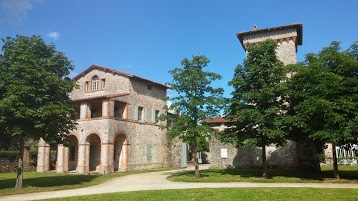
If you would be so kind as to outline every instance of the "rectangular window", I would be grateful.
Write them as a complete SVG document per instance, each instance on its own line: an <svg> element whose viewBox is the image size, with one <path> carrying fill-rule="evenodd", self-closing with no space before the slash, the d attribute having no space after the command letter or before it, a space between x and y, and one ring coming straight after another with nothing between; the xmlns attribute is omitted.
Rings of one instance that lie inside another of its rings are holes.
<svg viewBox="0 0 358 201"><path fill-rule="evenodd" d="M70 161L75 161L75 147L73 146L71 146L69 151L70 153Z"/></svg>
<svg viewBox="0 0 358 201"><path fill-rule="evenodd" d="M85 92L88 92L89 90L89 82L87 80L85 83Z"/></svg>
<svg viewBox="0 0 358 201"><path fill-rule="evenodd" d="M152 159L152 145L151 144L147 144L147 161L151 161Z"/></svg>
<svg viewBox="0 0 358 201"><path fill-rule="evenodd" d="M138 109L138 116L137 114L138 117L139 122L140 121L144 121L144 108L139 106Z"/></svg>
<svg viewBox="0 0 358 201"><path fill-rule="evenodd" d="M105 87L105 83L106 85L105 79L102 79L101 83L102 87L103 90Z"/></svg>
<svg viewBox="0 0 358 201"><path fill-rule="evenodd" d="M155 110L154 113L154 119L153 119L155 124L158 124L159 122L159 110Z"/></svg>

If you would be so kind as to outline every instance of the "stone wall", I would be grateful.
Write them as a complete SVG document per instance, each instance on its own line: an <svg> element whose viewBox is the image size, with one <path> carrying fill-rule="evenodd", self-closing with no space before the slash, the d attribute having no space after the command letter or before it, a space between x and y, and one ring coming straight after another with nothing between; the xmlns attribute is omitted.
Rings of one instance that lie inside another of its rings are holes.
<svg viewBox="0 0 358 201"><path fill-rule="evenodd" d="M269 167L273 168L286 169L308 169L316 171L319 170L319 164L318 155L311 144L301 144L299 145L295 142L287 142L284 146L280 147L272 146L266 146L266 154L267 160ZM236 148L230 144L225 144L214 138L210 140L210 151L208 154L208 161L212 167L221 167L225 168L229 167L242 168L249 168L253 167L258 168L262 166L261 158L262 152L261 148L256 148L240 147ZM221 149L227 149L227 158L221 159Z"/></svg>
<svg viewBox="0 0 358 201"><path fill-rule="evenodd" d="M254 44L262 42L268 39L272 39L277 41L278 42L277 49L277 55L278 59L284 63L285 65L290 64L295 64L296 62L296 51L297 53L296 45L294 40L295 40L297 36L297 32L296 28L287 28L289 29L279 30L275 30L268 32L261 32L253 33L249 35L244 35L243 40L244 45L249 44Z"/></svg>

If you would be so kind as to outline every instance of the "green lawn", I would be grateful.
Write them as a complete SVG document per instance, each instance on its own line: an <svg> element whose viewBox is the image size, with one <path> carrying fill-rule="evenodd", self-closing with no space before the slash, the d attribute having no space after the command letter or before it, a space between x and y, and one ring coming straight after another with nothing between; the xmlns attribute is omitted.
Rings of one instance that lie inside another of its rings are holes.
<svg viewBox="0 0 358 201"><path fill-rule="evenodd" d="M341 166L339 167L341 179L339 180L333 178L333 171L331 166L321 166L321 172L294 171L286 170L269 170L269 179L265 179L261 178L262 173L262 169L216 169L200 170L201 176L200 178L193 178L193 172L180 173L167 178L172 181L189 182L261 182L284 183L316 183L320 182L329 183L358 183L358 166Z"/></svg>
<svg viewBox="0 0 358 201"><path fill-rule="evenodd" d="M149 191L131 192L104 194L56 199L49 199L52 201L68 200L75 201L94 201L98 200L105 201L119 200L132 201L142 200L149 201L183 201L181 200L190 201L210 201L214 200L219 201L224 201L233 200L238 201L243 200L248 201L252 200L269 201L271 200L276 201L285 201L289 200L310 201L308 200L317 201L343 201L353 201L358 199L358 189L325 189L303 188L231 188L211 189L205 188L207 189L194 189L172 190Z"/></svg>
<svg viewBox="0 0 358 201"><path fill-rule="evenodd" d="M0 196L24 193L40 192L47 191L61 190L79 188L95 185L102 183L110 179L127 175L131 174L135 174L147 172L158 171L171 170L167 168L163 168L161 169L146 170L136 171L130 171L122 173L116 173L104 175L86 175L72 174L50 173L24 172L23 182L24 186L22 189L16 189L14 188L16 180L16 173L0 173Z"/></svg>
<svg viewBox="0 0 358 201"><path fill-rule="evenodd" d="M173 181L202 182L316 182L349 183L358 183L358 166L340 166L341 180L332 179L333 172L330 166L322 166L322 172L320 173L299 172L295 171L270 170L269 173L271 177L268 179L264 179L260 178L261 173L261 169L252 169L248 170L238 169L219 169L201 170L201 178L197 179L193 178L193 172L183 173L171 176L169 179ZM155 170L131 171L124 173L117 173L105 175L84 175L70 174L48 173L26 172L24 174L24 188L18 190L14 188L16 177L16 173L0 173L0 196L7 195L25 193L49 191L69 189L79 188L99 184L112 178L124 176L130 174L142 173L147 172L168 170L170 169L157 169ZM276 188L274 189L266 189L276 195L282 193L281 188ZM322 192L324 192L328 195L330 191L335 192L336 190L329 189L325 190L323 188ZM167 193L163 191L159 191L156 193L165 195ZM223 189L218 193L223 194L228 193ZM174 193L180 194L179 190L171 193ZM305 193L309 193L311 191L306 189ZM217 190L208 190L208 193ZM259 191L265 191L267 190L261 189ZM108 195L109 199L113 195ZM343 191L352 191L347 189ZM142 192L146 194L151 192ZM288 192L292 190L284 190ZM205 194L205 189L202 193Z"/></svg>

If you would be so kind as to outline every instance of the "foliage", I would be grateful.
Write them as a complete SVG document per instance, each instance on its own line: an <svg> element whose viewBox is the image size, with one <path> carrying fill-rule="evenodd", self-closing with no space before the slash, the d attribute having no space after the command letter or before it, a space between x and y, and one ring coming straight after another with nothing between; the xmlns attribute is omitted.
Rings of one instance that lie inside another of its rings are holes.
<svg viewBox="0 0 358 201"><path fill-rule="evenodd" d="M354 43L347 51L342 51L339 42L332 42L330 46L324 48L317 54L310 53L306 55L306 61L293 67L296 72L292 79L287 81L289 91L290 102L290 106L287 111L287 116L285 120L286 127L292 138L309 138L320 143L329 142L333 143L333 146L350 142L356 142L358 138L358 133L357 131L358 123L358 58L357 43ZM337 168L335 173L339 179L337 161L334 147L333 154L334 166Z"/></svg>
<svg viewBox="0 0 358 201"><path fill-rule="evenodd" d="M62 52L55 51L55 45L48 45L38 36L27 37L23 36L16 36L16 38L9 38L3 39L4 44L2 48L3 54L0 58L0 69L1 73L0 86L0 110L3 115L0 118L0 124L6 131L14 137L32 137L36 139L43 138L47 141L62 141L65 137L69 130L73 129L75 124L69 117L74 113L68 94L73 89L74 84L68 76L73 67L70 62Z"/></svg>
<svg viewBox="0 0 358 201"><path fill-rule="evenodd" d="M19 153L19 151L0 151L0 159L14 160L18 157Z"/></svg>
<svg viewBox="0 0 358 201"><path fill-rule="evenodd" d="M184 68L176 68L168 72L173 76L173 81L169 84L172 89L177 92L177 96L167 99L172 103L168 109L171 110L178 111L181 115L168 115L167 118L171 118L170 121L175 122L168 131L168 134L172 137L178 136L190 145L195 153L197 152L197 145L200 144L200 149L204 150L208 148L202 145L204 145L209 134L212 131L210 127L200 122L206 118L218 115L220 109L223 105L224 101L223 96L223 88L214 88L211 86L211 82L216 80L221 79L221 75L211 72L202 71L207 66L210 60L204 56L193 56L191 60L184 58L181 63ZM196 154L194 154L196 170L196 176L199 176L199 171L196 159Z"/></svg>
<svg viewBox="0 0 358 201"><path fill-rule="evenodd" d="M5 43L2 47L3 54L0 57L0 115L0 126L7 137L11 136L11 140L20 142L20 159L22 159L22 152L25 140L30 139L38 140L40 137L47 141L64 142L69 131L75 128L75 121L69 118L75 113L67 93L71 92L75 84L68 76L70 72L74 68L64 54L56 50L54 45L49 45L44 42L40 36L34 36L30 37L22 36L16 36L16 38L7 37L1 40Z"/></svg>
<svg viewBox="0 0 358 201"><path fill-rule="evenodd" d="M284 65L276 56L276 43L272 40L267 40L257 45L250 45L248 48L248 54L243 65L238 65L235 70L234 76L232 80L229 84L234 88L227 113L227 118L231 120L232 124L230 128L226 129L222 135L222 141L231 142L239 146L262 147L262 156L264 173L263 176L266 177L266 170L267 166L266 161L265 146L272 144L281 145L286 139L285 133L282 129L282 124L283 112L286 108L286 98L285 93L286 89L283 83L286 79L286 71Z"/></svg>

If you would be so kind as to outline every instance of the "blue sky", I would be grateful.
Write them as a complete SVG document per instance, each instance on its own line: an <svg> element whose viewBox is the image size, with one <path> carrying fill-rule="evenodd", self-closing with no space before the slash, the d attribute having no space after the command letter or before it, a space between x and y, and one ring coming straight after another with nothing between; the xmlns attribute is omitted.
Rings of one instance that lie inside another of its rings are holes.
<svg viewBox="0 0 358 201"><path fill-rule="evenodd" d="M329 45L334 40L343 42L341 46L345 49L354 42L358 40L358 0L302 0L298 1L280 0L265 0L249 1L227 0L218 1L210 0L112 0L103 0L99 1L85 0L0 0L0 38L19 35L41 35L46 42L55 44L57 49L65 53L75 67L73 74L79 73L93 64L98 64L138 75L161 83L170 82L171 77L168 71L176 67L180 67L180 61L185 57L189 58L193 55L206 55L211 62L206 70L213 71L222 75L224 79L214 84L226 90L225 96L229 97L231 90L226 84L231 80L236 65L243 62L245 53L236 37L236 33L251 30L254 24L261 28L265 28L303 22L303 45L299 47L297 55L298 61L303 61L304 55L310 52L318 52L321 48Z"/></svg>

